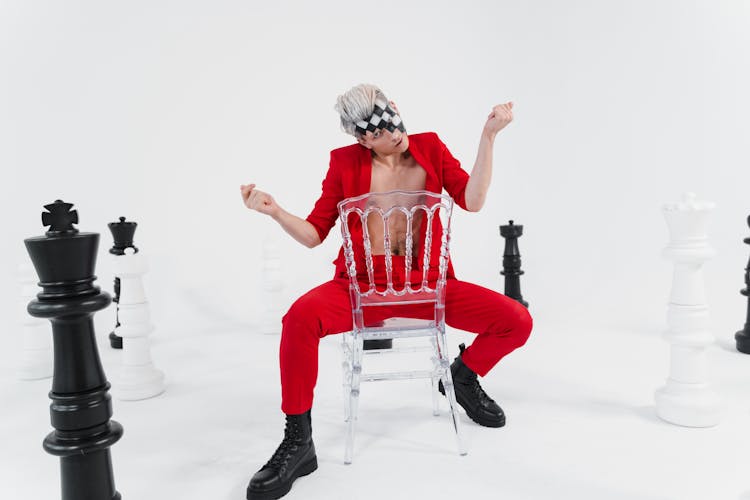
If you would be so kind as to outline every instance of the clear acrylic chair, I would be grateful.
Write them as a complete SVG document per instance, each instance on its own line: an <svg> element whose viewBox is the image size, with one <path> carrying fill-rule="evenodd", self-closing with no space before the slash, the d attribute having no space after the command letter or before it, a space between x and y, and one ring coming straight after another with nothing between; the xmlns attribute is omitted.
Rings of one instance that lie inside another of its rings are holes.
<svg viewBox="0 0 750 500"><path fill-rule="evenodd" d="M392 191L381 193L371 193L341 201L338 205L348 276L353 319L353 330L343 334L343 381L346 419L348 423L344 463L351 464L361 382L371 381L428 378L432 381L433 415L439 415L438 381L442 380L450 408L451 421L461 456L466 454L454 391L446 345L445 324L445 290L448 265L450 224L453 202L449 196L426 191ZM362 363L365 356L425 351L431 352L431 370L414 369L376 373L362 372ZM369 309L415 305L435 311L429 320L400 317L390 318L372 325L365 325L365 311ZM430 340L420 346L399 347L394 343L393 348L363 350L363 340L411 338L424 337Z"/></svg>

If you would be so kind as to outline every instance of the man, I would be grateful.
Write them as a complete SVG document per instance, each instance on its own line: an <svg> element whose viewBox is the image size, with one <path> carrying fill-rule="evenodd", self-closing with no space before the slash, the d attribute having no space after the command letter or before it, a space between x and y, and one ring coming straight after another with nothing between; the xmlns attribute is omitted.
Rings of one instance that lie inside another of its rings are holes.
<svg viewBox="0 0 750 500"><path fill-rule="evenodd" d="M306 220L288 213L268 194L250 184L239 187L246 207L272 217L293 238L309 248L315 247L325 239L338 218L337 203L341 200L371 192L406 190L446 191L460 207L472 212L480 211L484 203L491 179L493 147L496 134L512 121L512 102L493 107L483 128L475 164L470 175L464 171L435 133L408 135L394 102L388 101L380 88L362 83L338 97L336 106L344 131L354 136L358 143L331 151L330 167L322 186L322 193ZM308 292L295 302L283 319L280 353L282 392L282 411L287 415L284 439L267 464L254 475L248 487L247 498L251 500L279 498L289 491L295 479L317 469L317 461L311 434L311 411L315 383L317 378L318 345L320 337L352 330L352 320L348 277L342 248L336 261L334 278ZM481 388L476 375L483 376L503 357L526 342L532 327L531 317L523 306L499 293L457 279L450 265L446 287L446 324L458 329L478 333L470 348L464 348L451 366L456 398L471 419L483 426L500 427L506 423L503 411ZM372 253L382 255L384 251L381 240Z"/></svg>

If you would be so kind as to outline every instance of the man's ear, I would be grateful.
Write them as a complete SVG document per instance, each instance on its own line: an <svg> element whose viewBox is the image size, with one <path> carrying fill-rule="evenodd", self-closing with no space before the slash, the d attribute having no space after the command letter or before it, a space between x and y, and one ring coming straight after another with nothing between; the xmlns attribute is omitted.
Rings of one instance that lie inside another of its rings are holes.
<svg viewBox="0 0 750 500"><path fill-rule="evenodd" d="M390 106L396 111L396 113L400 114L400 113L394 101L389 101Z"/></svg>

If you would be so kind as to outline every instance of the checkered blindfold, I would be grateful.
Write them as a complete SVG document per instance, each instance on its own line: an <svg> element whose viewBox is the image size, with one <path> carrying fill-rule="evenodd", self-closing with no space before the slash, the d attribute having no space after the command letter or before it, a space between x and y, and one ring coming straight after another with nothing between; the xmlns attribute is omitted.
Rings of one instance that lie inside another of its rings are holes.
<svg viewBox="0 0 750 500"><path fill-rule="evenodd" d="M391 132L397 129L404 133L406 131L401 118L393 108L385 100L379 100L375 102L375 109L368 121L359 121L355 123L356 130L360 135L365 135L367 131L374 132L379 129L385 129Z"/></svg>

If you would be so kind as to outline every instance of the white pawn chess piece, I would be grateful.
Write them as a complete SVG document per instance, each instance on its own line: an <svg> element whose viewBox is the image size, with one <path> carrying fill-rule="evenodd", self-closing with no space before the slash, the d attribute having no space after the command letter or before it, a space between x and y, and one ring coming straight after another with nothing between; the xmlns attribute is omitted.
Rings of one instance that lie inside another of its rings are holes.
<svg viewBox="0 0 750 500"><path fill-rule="evenodd" d="M114 275L120 279L120 294L118 310L120 324L114 332L123 339L121 370L113 385L113 392L120 400L141 400L156 396L165 391L164 373L155 368L152 362L148 335L155 329L150 320L150 311L143 287L142 278L148 267L146 260L141 253L136 253L133 248L126 248L124 255L114 256Z"/></svg>
<svg viewBox="0 0 750 500"><path fill-rule="evenodd" d="M281 334L281 320L283 313L281 308L282 302L283 280L282 262L278 245L275 241L268 237L263 240L262 252L261 287L260 293L261 313L259 332L266 334Z"/></svg>
<svg viewBox="0 0 750 500"><path fill-rule="evenodd" d="M52 335L49 330L49 323L44 319L33 317L27 311L27 306L36 296L38 290L37 277L32 265L28 263L23 263L18 265L18 280L21 288L18 308L19 320L22 331L22 351L17 368L17 377L22 380L36 380L52 377L53 371Z"/></svg>
<svg viewBox="0 0 750 500"><path fill-rule="evenodd" d="M715 205L711 202L697 201L693 193L685 193L681 202L664 206L662 210L669 228L670 242L663 252L664 257L673 261L674 271L667 317L668 330L664 334L665 340L670 343L670 372L665 385L658 389L655 394L656 412L659 417L673 424L692 427L709 427L719 424L724 406L716 392L709 386L707 348L716 341L710 330L710 319L702 271L703 263L714 255L714 251L709 244L706 229L708 215Z"/></svg>

